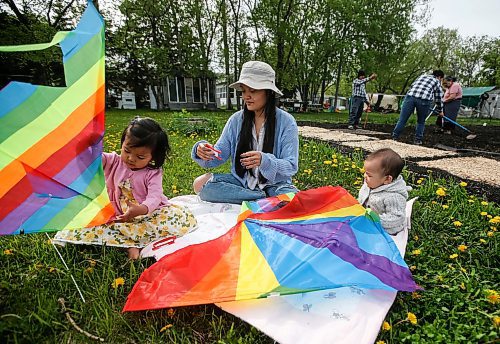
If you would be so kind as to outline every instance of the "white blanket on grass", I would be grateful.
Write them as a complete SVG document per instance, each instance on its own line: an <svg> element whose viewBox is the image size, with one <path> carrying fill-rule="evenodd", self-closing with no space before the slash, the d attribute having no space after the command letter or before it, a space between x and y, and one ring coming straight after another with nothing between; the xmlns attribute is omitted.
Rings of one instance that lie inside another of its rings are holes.
<svg viewBox="0 0 500 344"><path fill-rule="evenodd" d="M349 287L344 287L327 290L251 300L217 303L217 306L249 323L280 343L298 344L303 343L350 343L354 344L371 343L375 341L383 321L396 296L396 292ZM164 256L184 247L214 239L222 235L235 225L240 209L240 205L209 203L200 201L198 197L190 195L173 198L171 202L189 207L198 221L199 229L178 239L172 244L161 246L150 244L141 253L143 257L153 256L158 260ZM412 208L415 198L407 202L407 216L405 230L392 237L401 253L404 257L411 221Z"/></svg>

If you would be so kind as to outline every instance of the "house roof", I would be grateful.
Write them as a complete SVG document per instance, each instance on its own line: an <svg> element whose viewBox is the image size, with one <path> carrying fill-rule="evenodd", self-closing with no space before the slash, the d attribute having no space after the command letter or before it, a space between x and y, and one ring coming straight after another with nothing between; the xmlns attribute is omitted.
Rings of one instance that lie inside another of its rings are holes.
<svg viewBox="0 0 500 344"><path fill-rule="evenodd" d="M463 96L467 96L472 97L477 96L481 96L483 93L488 92L496 88L496 86L490 86L486 87L466 87L462 88Z"/></svg>

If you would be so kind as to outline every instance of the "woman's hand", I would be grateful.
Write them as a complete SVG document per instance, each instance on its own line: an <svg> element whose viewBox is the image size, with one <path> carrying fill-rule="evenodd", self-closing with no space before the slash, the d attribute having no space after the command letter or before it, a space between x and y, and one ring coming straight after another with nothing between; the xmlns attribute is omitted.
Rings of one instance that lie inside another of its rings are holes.
<svg viewBox="0 0 500 344"><path fill-rule="evenodd" d="M250 151L240 155L241 158L240 161L242 165L243 166L247 169L251 169L260 166L262 161L262 156L261 152L257 151Z"/></svg>
<svg viewBox="0 0 500 344"><path fill-rule="evenodd" d="M143 205L138 205L138 204L127 201L128 208L126 212L123 214L116 217L116 221L119 222L130 222L136 217L141 215L145 215L149 212L147 206Z"/></svg>
<svg viewBox="0 0 500 344"><path fill-rule="evenodd" d="M199 143L196 150L196 155L203 160L208 161L213 160L214 156L215 158L215 153L213 149L208 147L211 147L211 145L207 143Z"/></svg>

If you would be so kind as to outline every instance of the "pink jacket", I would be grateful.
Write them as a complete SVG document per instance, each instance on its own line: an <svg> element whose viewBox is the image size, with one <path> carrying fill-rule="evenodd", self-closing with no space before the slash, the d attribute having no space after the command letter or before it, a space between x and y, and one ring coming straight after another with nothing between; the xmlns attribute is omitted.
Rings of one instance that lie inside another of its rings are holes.
<svg viewBox="0 0 500 344"><path fill-rule="evenodd" d="M162 169L156 169L146 168L139 170L132 170L123 162L118 154L114 152L112 153L102 153L102 160L106 184L109 197L115 209L115 214L123 214L120 205L120 201L121 191L119 187L120 183L128 179L130 180L133 195L135 199L139 204L146 205L148 209L148 213L165 206L169 205L168 198L163 194L162 177L163 173Z"/></svg>

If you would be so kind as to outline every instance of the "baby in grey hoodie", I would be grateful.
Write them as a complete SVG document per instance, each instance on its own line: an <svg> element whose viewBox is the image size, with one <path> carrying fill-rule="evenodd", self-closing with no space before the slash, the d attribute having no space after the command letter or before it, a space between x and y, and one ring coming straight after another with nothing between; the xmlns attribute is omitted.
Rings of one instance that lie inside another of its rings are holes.
<svg viewBox="0 0 500 344"><path fill-rule="evenodd" d="M359 192L358 200L365 208L369 208L378 214L380 218L381 224L388 234L394 235L404 229L406 204L411 187L407 186L403 178L400 174L404 166L404 161L396 152L389 148L382 148L368 155L364 163L364 183Z"/></svg>

